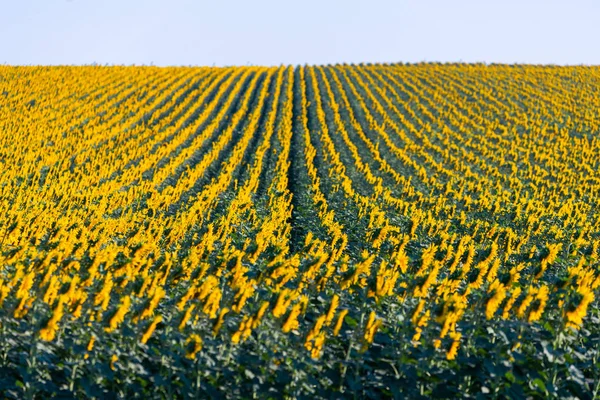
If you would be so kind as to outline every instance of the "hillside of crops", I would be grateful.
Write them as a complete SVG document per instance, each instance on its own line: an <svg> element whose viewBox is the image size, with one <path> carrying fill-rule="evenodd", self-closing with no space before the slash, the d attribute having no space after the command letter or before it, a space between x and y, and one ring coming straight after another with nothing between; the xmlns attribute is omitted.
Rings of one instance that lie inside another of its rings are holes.
<svg viewBox="0 0 600 400"><path fill-rule="evenodd" d="M0 398L457 398L593 398L600 395L600 312L600 68L436 63L278 67L0 67Z"/></svg>

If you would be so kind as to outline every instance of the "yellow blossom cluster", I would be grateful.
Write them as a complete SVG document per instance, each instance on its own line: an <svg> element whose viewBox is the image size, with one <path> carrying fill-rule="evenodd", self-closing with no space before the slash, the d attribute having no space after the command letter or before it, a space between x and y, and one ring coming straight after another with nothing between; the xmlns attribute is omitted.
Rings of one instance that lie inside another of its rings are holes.
<svg viewBox="0 0 600 400"><path fill-rule="evenodd" d="M388 329L385 311L392 303L407 311L411 342L417 346L429 341L449 360L455 360L464 336L460 322L479 314L490 322L514 319L531 325L556 317L564 327L576 330L583 326L600 286L600 210L597 205L600 186L600 98L587 82L598 82L598 68L427 64L423 65L354 65L283 67L171 68L139 67L0 67L0 310L9 317L25 321L35 309L45 315L37 334L41 340L54 341L68 322L89 326L87 354L93 352L97 334L117 335L124 324L135 328L140 343L150 345L156 332L175 332L182 336L187 358L194 359L207 343L205 333L241 346L267 323L285 334L299 336L310 357L320 358L329 343L357 332L364 352Z"/></svg>

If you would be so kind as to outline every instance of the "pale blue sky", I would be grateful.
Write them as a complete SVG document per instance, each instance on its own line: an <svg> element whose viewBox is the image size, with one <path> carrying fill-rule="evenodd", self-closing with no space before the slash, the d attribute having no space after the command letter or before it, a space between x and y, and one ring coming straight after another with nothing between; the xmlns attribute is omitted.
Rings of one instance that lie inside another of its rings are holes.
<svg viewBox="0 0 600 400"><path fill-rule="evenodd" d="M106 64L205 65L235 65L322 64L348 62L399 62L442 61L575 64L600 64L600 0L501 0L497 1L475 0L317 1L255 0L251 1L157 0L0 0L0 64Z"/></svg>

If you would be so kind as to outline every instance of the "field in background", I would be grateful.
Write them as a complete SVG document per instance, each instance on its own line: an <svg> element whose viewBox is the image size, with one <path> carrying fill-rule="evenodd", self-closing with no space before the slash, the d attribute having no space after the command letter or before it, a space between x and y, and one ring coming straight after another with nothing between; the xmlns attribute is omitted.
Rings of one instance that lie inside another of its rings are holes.
<svg viewBox="0 0 600 400"><path fill-rule="evenodd" d="M122 398L190 396L281 398L511 396L592 398L599 394L600 324L597 297L600 284L600 69L592 67L503 66L422 64L307 67L158 68L150 67L0 67L0 395L11 398L47 397L51 394L101 398L113 393Z"/></svg>

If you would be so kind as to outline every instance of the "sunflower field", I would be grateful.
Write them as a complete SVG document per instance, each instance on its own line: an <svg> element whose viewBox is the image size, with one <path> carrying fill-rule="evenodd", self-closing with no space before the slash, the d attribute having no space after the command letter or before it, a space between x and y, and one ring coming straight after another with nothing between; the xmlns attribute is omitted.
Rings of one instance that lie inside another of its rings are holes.
<svg viewBox="0 0 600 400"><path fill-rule="evenodd" d="M600 68L434 63L259 67L0 67L0 397L20 399L49 398L592 398L600 396L600 312Z"/></svg>

